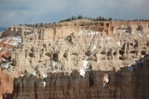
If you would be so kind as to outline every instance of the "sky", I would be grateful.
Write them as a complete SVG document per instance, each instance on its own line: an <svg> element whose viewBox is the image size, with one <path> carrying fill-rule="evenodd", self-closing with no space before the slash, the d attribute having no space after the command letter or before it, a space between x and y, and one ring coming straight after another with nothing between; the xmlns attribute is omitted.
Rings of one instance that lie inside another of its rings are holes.
<svg viewBox="0 0 149 99"><path fill-rule="evenodd" d="M6 27L21 24L26 24L45 23L51 23L60 21L60 20L68 18L68 17L81 15L87 17L92 17L92 18L100 16L106 17L106 18L110 17L120 19L149 19L149 0L0 0L0 27Z"/></svg>

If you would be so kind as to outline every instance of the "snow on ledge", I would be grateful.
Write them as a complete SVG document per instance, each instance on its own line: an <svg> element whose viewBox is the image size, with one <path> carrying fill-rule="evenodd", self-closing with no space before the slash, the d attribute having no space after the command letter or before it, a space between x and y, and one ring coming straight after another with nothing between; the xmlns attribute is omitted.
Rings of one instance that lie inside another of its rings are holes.
<svg viewBox="0 0 149 99"><path fill-rule="evenodd" d="M80 30L79 34L82 34L93 35L101 33L97 31L92 31L84 30Z"/></svg>
<svg viewBox="0 0 149 99"><path fill-rule="evenodd" d="M85 70L84 69L80 69L80 75L84 77L85 77Z"/></svg>
<svg viewBox="0 0 149 99"><path fill-rule="evenodd" d="M20 42L21 44L22 40L20 36L16 36L18 37L13 37L11 42L9 44L14 46L18 46Z"/></svg>
<svg viewBox="0 0 149 99"><path fill-rule="evenodd" d="M80 70L80 75L84 77L85 77L86 68L87 69L89 68L87 66L88 62L86 58L84 61L83 59L83 66Z"/></svg>
<svg viewBox="0 0 149 99"><path fill-rule="evenodd" d="M120 48L121 46L120 41L118 41L117 44Z"/></svg>
<svg viewBox="0 0 149 99"><path fill-rule="evenodd" d="M36 72L35 70L32 74L35 76L36 76Z"/></svg>
<svg viewBox="0 0 149 99"><path fill-rule="evenodd" d="M95 50L97 47L95 44L93 49Z"/></svg>
<svg viewBox="0 0 149 99"><path fill-rule="evenodd" d="M47 78L47 74L43 73L41 74L43 74L43 78Z"/></svg>

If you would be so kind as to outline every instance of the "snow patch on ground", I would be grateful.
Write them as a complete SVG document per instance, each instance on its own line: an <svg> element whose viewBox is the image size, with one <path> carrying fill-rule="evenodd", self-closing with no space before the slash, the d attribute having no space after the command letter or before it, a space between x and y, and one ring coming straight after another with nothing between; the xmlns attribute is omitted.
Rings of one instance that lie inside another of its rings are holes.
<svg viewBox="0 0 149 99"><path fill-rule="evenodd" d="M2 62L1 67L8 69L10 66L11 68L10 62L6 62L8 63L3 63Z"/></svg>
<svg viewBox="0 0 149 99"><path fill-rule="evenodd" d="M83 66L80 70L80 75L84 77L85 77L86 68L87 69L88 69L87 65L88 63L87 59L85 60L83 60Z"/></svg>
<svg viewBox="0 0 149 99"><path fill-rule="evenodd" d="M109 79L107 78L105 80L107 84L109 81Z"/></svg>
<svg viewBox="0 0 149 99"><path fill-rule="evenodd" d="M144 58L144 55L141 55L142 58Z"/></svg>
<svg viewBox="0 0 149 99"><path fill-rule="evenodd" d="M132 72L134 69L135 68L131 65L132 66L128 66L128 70Z"/></svg>
<svg viewBox="0 0 149 99"><path fill-rule="evenodd" d="M22 41L21 37L19 36L15 37L13 37L11 42L9 44L14 46L18 46Z"/></svg>
<svg viewBox="0 0 149 99"><path fill-rule="evenodd" d="M117 44L120 48L121 43L120 45L120 40L119 42L118 40Z"/></svg>
<svg viewBox="0 0 149 99"><path fill-rule="evenodd" d="M85 70L84 69L80 69L80 75L84 77L85 77Z"/></svg>
<svg viewBox="0 0 149 99"><path fill-rule="evenodd" d="M95 50L97 47L95 44L93 48Z"/></svg>
<svg viewBox="0 0 149 99"><path fill-rule="evenodd" d="M139 36L142 37L143 37L143 35L139 33Z"/></svg>
<svg viewBox="0 0 149 99"><path fill-rule="evenodd" d="M112 38L110 37L108 37L105 39L109 40Z"/></svg>
<svg viewBox="0 0 149 99"><path fill-rule="evenodd" d="M126 30L122 30L123 33L126 33L128 31Z"/></svg>
<svg viewBox="0 0 149 99"><path fill-rule="evenodd" d="M85 60L83 62L83 66L86 70L88 67L87 66L88 62L89 61Z"/></svg>
<svg viewBox="0 0 149 99"><path fill-rule="evenodd" d="M36 72L35 70L32 74L35 76L36 76Z"/></svg>
<svg viewBox="0 0 149 99"><path fill-rule="evenodd" d="M44 80L42 83L42 87L44 87L45 89L46 83Z"/></svg>
<svg viewBox="0 0 149 99"><path fill-rule="evenodd" d="M99 34L99 32L95 31L82 30L80 30L79 34L85 34L92 35Z"/></svg>
<svg viewBox="0 0 149 99"><path fill-rule="evenodd" d="M94 32L92 31L88 34L92 35L99 34L99 32Z"/></svg>
<svg viewBox="0 0 149 99"><path fill-rule="evenodd" d="M24 74L21 74L21 77L24 77Z"/></svg>
<svg viewBox="0 0 149 99"><path fill-rule="evenodd" d="M55 67L58 63L54 61L52 61L52 65L55 69Z"/></svg>
<svg viewBox="0 0 149 99"><path fill-rule="evenodd" d="M8 61L4 58L2 58L3 61Z"/></svg>
<svg viewBox="0 0 149 99"><path fill-rule="evenodd" d="M47 74L43 73L42 74L43 78L47 78Z"/></svg>
<svg viewBox="0 0 149 99"><path fill-rule="evenodd" d="M55 68L55 66L59 64L58 62L54 61L52 61L52 66L50 70L51 73L56 73L57 71Z"/></svg>
<svg viewBox="0 0 149 99"><path fill-rule="evenodd" d="M7 39L8 40L3 43L7 44L11 38L10 37Z"/></svg>

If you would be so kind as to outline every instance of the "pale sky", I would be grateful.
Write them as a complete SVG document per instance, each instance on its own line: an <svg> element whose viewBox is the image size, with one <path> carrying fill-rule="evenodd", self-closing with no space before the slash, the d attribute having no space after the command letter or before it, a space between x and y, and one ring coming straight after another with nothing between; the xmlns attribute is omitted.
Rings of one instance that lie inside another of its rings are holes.
<svg viewBox="0 0 149 99"><path fill-rule="evenodd" d="M12 26L13 25L22 24L47 23L57 22L63 19L65 19L72 16L76 16L81 15L87 17L95 17L102 16L107 18L109 17L121 19L136 19L134 18L143 19L149 19L149 0L0 0L0 27Z"/></svg>

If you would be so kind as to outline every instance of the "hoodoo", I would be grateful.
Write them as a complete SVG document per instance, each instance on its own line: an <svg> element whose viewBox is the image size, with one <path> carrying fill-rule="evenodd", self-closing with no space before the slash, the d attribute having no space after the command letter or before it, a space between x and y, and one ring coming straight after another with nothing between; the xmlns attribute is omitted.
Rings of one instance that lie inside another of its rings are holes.
<svg viewBox="0 0 149 99"><path fill-rule="evenodd" d="M82 19L78 20L74 20L69 22L62 22L55 24L49 24L43 25L39 27L34 26L14 26L10 27L5 31L1 34L0 43L0 99L26 99L24 98L33 99L93 99L97 98L108 99L148 99L149 87L149 71L148 73L149 65L149 22L117 21L94 21L86 19Z"/></svg>

